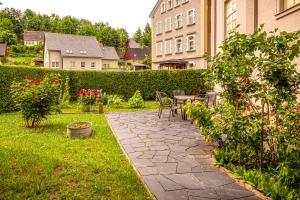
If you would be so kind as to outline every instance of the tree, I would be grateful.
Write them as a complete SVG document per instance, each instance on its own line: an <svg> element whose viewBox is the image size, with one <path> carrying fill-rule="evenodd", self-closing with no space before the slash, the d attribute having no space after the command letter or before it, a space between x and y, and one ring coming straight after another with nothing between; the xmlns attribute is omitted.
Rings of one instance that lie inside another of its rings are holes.
<svg viewBox="0 0 300 200"><path fill-rule="evenodd" d="M136 42L141 44L142 43L142 39L143 35L141 28L137 28L139 29L135 32L133 37Z"/></svg>
<svg viewBox="0 0 300 200"><path fill-rule="evenodd" d="M152 34L151 28L149 24L150 23L147 23L144 29L144 31L142 37L142 46L145 48L151 48Z"/></svg>
<svg viewBox="0 0 300 200"><path fill-rule="evenodd" d="M0 43L7 43L9 45L16 44L17 42L17 37L15 33L9 30L0 30Z"/></svg>
<svg viewBox="0 0 300 200"><path fill-rule="evenodd" d="M129 36L128 32L124 29L123 28L119 28L117 29L116 30L116 31L118 35L120 41L119 48L122 48L120 49L124 48L127 41L129 37Z"/></svg>
<svg viewBox="0 0 300 200"><path fill-rule="evenodd" d="M152 63L151 56L144 56L146 57L142 60L142 64L147 65L148 68L151 68Z"/></svg>
<svg viewBox="0 0 300 200"><path fill-rule="evenodd" d="M96 29L95 27L89 20L81 19L79 23L79 28L77 32L77 34L82 35L87 35L92 36L96 35Z"/></svg>

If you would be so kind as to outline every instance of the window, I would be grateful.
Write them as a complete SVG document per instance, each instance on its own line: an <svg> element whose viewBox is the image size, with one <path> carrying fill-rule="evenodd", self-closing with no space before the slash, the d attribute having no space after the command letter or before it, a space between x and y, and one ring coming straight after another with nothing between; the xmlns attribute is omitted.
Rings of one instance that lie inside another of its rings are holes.
<svg viewBox="0 0 300 200"><path fill-rule="evenodd" d="M182 4L188 3L190 1L188 0L182 0Z"/></svg>
<svg viewBox="0 0 300 200"><path fill-rule="evenodd" d="M174 7L177 7L181 5L181 1L183 0L174 0Z"/></svg>
<svg viewBox="0 0 300 200"><path fill-rule="evenodd" d="M73 54L73 51L71 50L66 50L66 53L69 54Z"/></svg>
<svg viewBox="0 0 300 200"><path fill-rule="evenodd" d="M165 41L165 54L168 55L172 54L172 39L169 39Z"/></svg>
<svg viewBox="0 0 300 200"><path fill-rule="evenodd" d="M91 66L92 69L95 68L95 62L93 62L92 61Z"/></svg>
<svg viewBox="0 0 300 200"><path fill-rule="evenodd" d="M103 69L109 69L110 67L110 65L108 64L103 64Z"/></svg>
<svg viewBox="0 0 300 200"><path fill-rule="evenodd" d="M172 0L168 0L167 3L167 10L171 10L173 6L173 4Z"/></svg>
<svg viewBox="0 0 300 200"><path fill-rule="evenodd" d="M164 2L162 2L161 7L161 13L167 12L166 11L166 3Z"/></svg>
<svg viewBox="0 0 300 200"><path fill-rule="evenodd" d="M300 0L283 0L283 6L284 10L288 9L298 4L300 4Z"/></svg>
<svg viewBox="0 0 300 200"><path fill-rule="evenodd" d="M170 17L166 19L165 22L165 32L169 32L172 31L172 18Z"/></svg>
<svg viewBox="0 0 300 200"><path fill-rule="evenodd" d="M196 50L195 39L195 35L189 35L187 38L187 51L195 51Z"/></svg>
<svg viewBox="0 0 300 200"><path fill-rule="evenodd" d="M52 62L52 68L59 68L59 62Z"/></svg>
<svg viewBox="0 0 300 200"><path fill-rule="evenodd" d="M175 43L175 53L182 53L183 49L182 39L183 40L182 38L176 38Z"/></svg>
<svg viewBox="0 0 300 200"><path fill-rule="evenodd" d="M156 43L156 56L161 56L163 53L163 42L160 42Z"/></svg>
<svg viewBox="0 0 300 200"><path fill-rule="evenodd" d="M70 67L70 69L74 69L76 67L76 63L73 61L72 60Z"/></svg>
<svg viewBox="0 0 300 200"><path fill-rule="evenodd" d="M191 25L195 23L195 9L191 9L193 10L188 11L187 16L187 25Z"/></svg>
<svg viewBox="0 0 300 200"><path fill-rule="evenodd" d="M226 34L227 36L229 32L233 30L236 26L236 0L229 0L226 5Z"/></svg>
<svg viewBox="0 0 300 200"><path fill-rule="evenodd" d="M80 54L87 54L87 51L83 50L82 51L81 49Z"/></svg>
<svg viewBox="0 0 300 200"><path fill-rule="evenodd" d="M162 33L163 32L162 28L163 30L162 26L162 22L160 21L156 23L158 24L157 25L156 30L157 30L156 33L157 35Z"/></svg>
<svg viewBox="0 0 300 200"><path fill-rule="evenodd" d="M176 16L175 28L178 29L183 27L183 23L182 14L180 14Z"/></svg>
<svg viewBox="0 0 300 200"><path fill-rule="evenodd" d="M189 62L188 65L189 68L194 68L195 66L195 62Z"/></svg>
<svg viewBox="0 0 300 200"><path fill-rule="evenodd" d="M87 64L85 62L81 62L81 68L85 68L85 64Z"/></svg>

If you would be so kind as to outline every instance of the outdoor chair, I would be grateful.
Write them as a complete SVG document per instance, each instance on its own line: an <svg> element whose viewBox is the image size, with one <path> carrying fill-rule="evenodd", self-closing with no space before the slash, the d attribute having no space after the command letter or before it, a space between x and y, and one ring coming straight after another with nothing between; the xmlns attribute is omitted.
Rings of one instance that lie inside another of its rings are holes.
<svg viewBox="0 0 300 200"><path fill-rule="evenodd" d="M178 108L178 107L175 103L174 105L174 101L171 101L173 100L167 97L169 96L165 93L157 91L156 93L156 97L159 102L160 105L159 106L158 117L161 118L162 113L163 109L168 109L170 112L169 117L169 121L171 120L171 116L175 116L174 115L176 112Z"/></svg>
<svg viewBox="0 0 300 200"><path fill-rule="evenodd" d="M217 105L216 104L217 97L217 93L213 91L207 91L209 92L205 92L207 93L203 95L199 95L198 97L195 97L195 101L196 100L204 101L202 100L205 99L205 104L207 108L213 106Z"/></svg>

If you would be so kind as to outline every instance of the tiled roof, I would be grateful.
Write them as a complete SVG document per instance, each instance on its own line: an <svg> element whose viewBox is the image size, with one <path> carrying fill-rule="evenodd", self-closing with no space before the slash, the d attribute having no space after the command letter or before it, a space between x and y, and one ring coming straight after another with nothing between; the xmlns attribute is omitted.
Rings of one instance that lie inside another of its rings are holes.
<svg viewBox="0 0 300 200"><path fill-rule="evenodd" d="M67 34L54 33L50 33L46 32L45 35L45 47L49 50L56 51L60 51L62 56L65 57L82 57L101 58L104 56L100 46L95 36L83 36Z"/></svg>
<svg viewBox="0 0 300 200"><path fill-rule="evenodd" d="M28 31L24 32L24 41L44 41L44 32L40 31Z"/></svg>
<svg viewBox="0 0 300 200"><path fill-rule="evenodd" d="M134 60L142 60L146 57L144 56L150 56L150 49L148 48L131 48L127 50L127 54L129 54L131 59Z"/></svg>
<svg viewBox="0 0 300 200"><path fill-rule="evenodd" d="M101 47L101 49L103 53L103 59L110 60L118 60L120 59L115 48L113 47Z"/></svg>
<svg viewBox="0 0 300 200"><path fill-rule="evenodd" d="M6 54L7 44L5 43L0 43L0 56L2 57L6 56Z"/></svg>

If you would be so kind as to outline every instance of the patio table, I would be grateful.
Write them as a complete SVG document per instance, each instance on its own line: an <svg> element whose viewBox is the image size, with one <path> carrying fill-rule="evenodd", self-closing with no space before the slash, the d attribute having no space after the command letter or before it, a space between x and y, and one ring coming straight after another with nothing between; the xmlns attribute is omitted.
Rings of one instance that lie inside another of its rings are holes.
<svg viewBox="0 0 300 200"><path fill-rule="evenodd" d="M176 106L178 101L186 103L186 101L190 100L192 101L196 100L201 101L205 101L205 98L200 97L193 95L177 95L173 97L175 98L174 99L176 104ZM187 120L187 117L186 112L183 108L183 120Z"/></svg>

